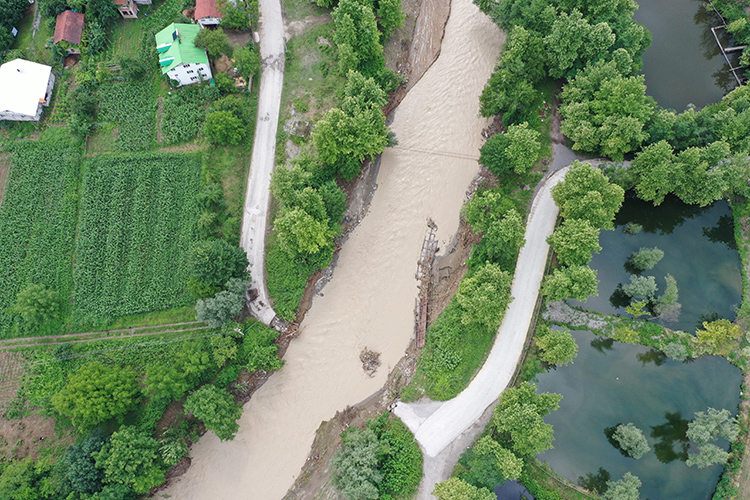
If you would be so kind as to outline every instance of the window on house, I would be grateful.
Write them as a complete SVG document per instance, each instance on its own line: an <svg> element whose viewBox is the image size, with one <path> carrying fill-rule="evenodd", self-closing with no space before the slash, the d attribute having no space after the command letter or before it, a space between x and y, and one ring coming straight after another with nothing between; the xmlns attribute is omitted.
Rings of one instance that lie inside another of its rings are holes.
<svg viewBox="0 0 750 500"><path fill-rule="evenodd" d="M188 69L187 74L191 74L194 73L194 70L189 70Z"/></svg>

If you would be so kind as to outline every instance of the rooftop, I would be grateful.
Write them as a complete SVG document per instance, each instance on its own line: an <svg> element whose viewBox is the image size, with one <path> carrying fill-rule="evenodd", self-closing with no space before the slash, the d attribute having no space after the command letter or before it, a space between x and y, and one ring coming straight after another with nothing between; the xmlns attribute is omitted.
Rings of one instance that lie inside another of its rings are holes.
<svg viewBox="0 0 750 500"><path fill-rule="evenodd" d="M207 17L214 17L219 18L223 17L222 13L217 9L217 0L196 0L196 4L194 16L194 19L198 20Z"/></svg>
<svg viewBox="0 0 750 500"><path fill-rule="evenodd" d="M35 116L37 112L39 103L44 101L52 67L21 59L15 59L0 66L0 111L11 111L31 116Z"/></svg>
<svg viewBox="0 0 750 500"><path fill-rule="evenodd" d="M63 40L76 45L81 43L84 21L84 14L76 12L70 10L66 10L57 16L53 42L58 43Z"/></svg>
<svg viewBox="0 0 750 500"><path fill-rule="evenodd" d="M183 63L192 64L208 64L208 58L204 49L195 47L194 42L196 36L201 29L198 25L190 24L173 23L169 26L155 35L160 64L162 73L165 74L170 70Z"/></svg>

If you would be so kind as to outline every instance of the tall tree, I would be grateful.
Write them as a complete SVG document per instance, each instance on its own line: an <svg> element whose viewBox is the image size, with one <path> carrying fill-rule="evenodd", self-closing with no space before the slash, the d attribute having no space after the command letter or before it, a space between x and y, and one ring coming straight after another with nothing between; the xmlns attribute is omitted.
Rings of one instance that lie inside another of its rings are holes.
<svg viewBox="0 0 750 500"><path fill-rule="evenodd" d="M487 141L480 149L480 157L479 162L496 175L501 177L511 172L520 175L528 173L539 158L541 148L540 133L528 127L528 122L517 125L510 125L506 134L497 134L491 137Z"/></svg>
<svg viewBox="0 0 750 500"><path fill-rule="evenodd" d="M597 274L595 270L585 266L573 266L557 268L552 275L548 275L544 280L542 284L542 293L547 296L549 301L557 301L570 298L581 301L586 301L589 296L598 295L597 286L599 282L596 278Z"/></svg>
<svg viewBox="0 0 750 500"><path fill-rule="evenodd" d="M507 307L511 300L510 291L512 280L510 274L502 270L497 264L487 263L479 269L476 273L462 281L456 294L456 300L463 310L462 320L464 324L475 323L483 324L493 330L499 327L505 314Z"/></svg>
<svg viewBox="0 0 750 500"><path fill-rule="evenodd" d="M588 220L593 227L605 229L612 229L615 214L619 211L624 199L624 190L619 186L610 182L606 176L599 170L586 163L581 163L576 161L571 166L564 179L552 188L552 196L561 211L561 215L565 218Z"/></svg>
<svg viewBox="0 0 750 500"><path fill-rule="evenodd" d="M485 488L478 488L467 483L456 477L452 477L436 485L432 493L438 500L495 500L496 496L492 491Z"/></svg>
<svg viewBox="0 0 750 500"><path fill-rule="evenodd" d="M188 396L184 405L185 411L191 413L197 418L204 422L207 429L213 430L222 441L233 439L239 427L237 421L241 415L242 411L229 393L210 384L203 386Z"/></svg>
<svg viewBox="0 0 750 500"><path fill-rule="evenodd" d="M159 445L157 440L139 430L133 426L124 426L112 434L110 441L97 453L93 454L97 467L103 469L107 483L115 485L119 484L128 486L138 494L145 494L154 486L164 481L164 474L158 465L158 451Z"/></svg>
<svg viewBox="0 0 750 500"><path fill-rule="evenodd" d="M573 218L566 218L563 222L547 240L547 241L554 249L558 259L564 266L587 266L591 260L593 252L599 252L601 248L598 242L599 237L599 233L598 229L592 226L588 220L577 219Z"/></svg>
<svg viewBox="0 0 750 500"><path fill-rule="evenodd" d="M492 422L498 433L509 437L511 449L520 456L531 456L550 448L553 437L553 430L551 425L544 422L542 418L559 407L560 395L548 393L537 394L535 385L525 382L518 386L508 389L502 394L493 414Z"/></svg>

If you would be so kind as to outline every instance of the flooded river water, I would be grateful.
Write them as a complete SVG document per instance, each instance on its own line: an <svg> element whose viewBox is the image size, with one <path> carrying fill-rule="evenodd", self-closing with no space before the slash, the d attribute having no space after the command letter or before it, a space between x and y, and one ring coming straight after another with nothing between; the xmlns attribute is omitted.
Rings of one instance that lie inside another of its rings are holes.
<svg viewBox="0 0 750 500"><path fill-rule="evenodd" d="M160 495L178 500L225 499L281 500L303 466L319 424L340 410L364 399L383 386L388 373L401 357L413 334L413 312L417 288L414 276L428 217L437 222L439 242L448 241L457 228L459 213L468 185L479 169L476 160L482 140L480 132L489 122L478 117L478 97L496 62L502 38L498 28L468 0L453 0L440 57L398 106L392 126L400 145L383 153L376 191L368 214L345 243L331 281L315 299L301 327L300 337L292 342L285 356L286 364L246 404L235 441L221 443L213 433L206 434L192 450L192 468ZM364 373L358 356L365 347L381 353L382 365L373 378Z"/></svg>

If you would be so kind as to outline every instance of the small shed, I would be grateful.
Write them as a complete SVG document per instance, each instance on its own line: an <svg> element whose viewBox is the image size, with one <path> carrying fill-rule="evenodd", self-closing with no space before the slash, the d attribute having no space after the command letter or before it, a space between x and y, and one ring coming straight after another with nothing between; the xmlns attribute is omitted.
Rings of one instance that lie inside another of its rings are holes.
<svg viewBox="0 0 750 500"><path fill-rule="evenodd" d="M53 38L53 43L59 43L63 41L67 42L72 45L78 45L81 43L84 24L84 14L70 10L66 10L57 16L55 30Z"/></svg>
<svg viewBox="0 0 750 500"><path fill-rule="evenodd" d="M114 0L114 2L117 7L119 12L123 18L128 19L137 19L138 15L138 9L136 3L132 0Z"/></svg>
<svg viewBox="0 0 750 500"><path fill-rule="evenodd" d="M0 120L25 121L39 121L44 106L48 106L52 95L55 79L51 67L22 59L15 59L0 66Z"/></svg>

